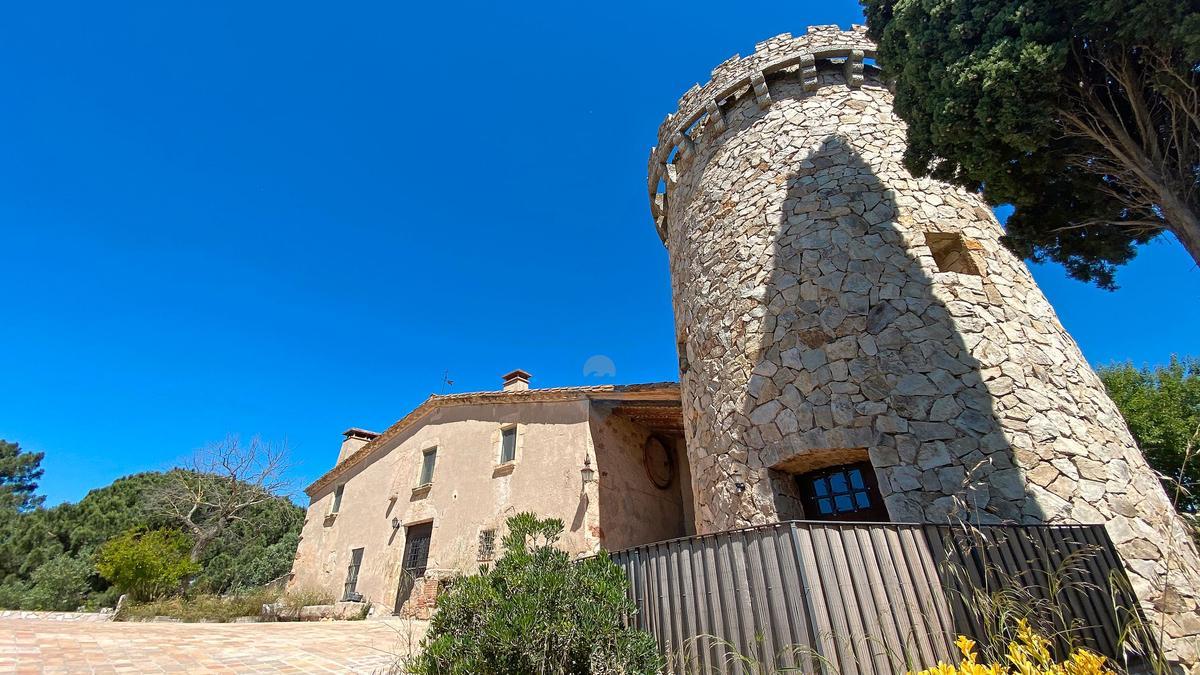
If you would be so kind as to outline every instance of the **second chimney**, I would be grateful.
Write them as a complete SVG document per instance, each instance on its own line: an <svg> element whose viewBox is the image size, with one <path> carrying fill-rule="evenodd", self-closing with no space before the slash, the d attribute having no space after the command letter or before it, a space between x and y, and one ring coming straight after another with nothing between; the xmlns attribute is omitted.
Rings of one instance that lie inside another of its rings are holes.
<svg viewBox="0 0 1200 675"><path fill-rule="evenodd" d="M517 369L503 376L503 391L523 391L529 389L529 381L532 377L530 373Z"/></svg>
<svg viewBox="0 0 1200 675"><path fill-rule="evenodd" d="M342 443L338 458L338 464L347 457L353 454L379 435L378 433L358 428L351 428L343 432L344 439Z"/></svg>

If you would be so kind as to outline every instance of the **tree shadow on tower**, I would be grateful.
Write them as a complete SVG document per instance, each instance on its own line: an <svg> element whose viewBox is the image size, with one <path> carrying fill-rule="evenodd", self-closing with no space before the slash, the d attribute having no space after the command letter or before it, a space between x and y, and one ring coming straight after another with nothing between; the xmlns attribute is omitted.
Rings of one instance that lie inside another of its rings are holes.
<svg viewBox="0 0 1200 675"><path fill-rule="evenodd" d="M839 465L869 462L878 480L878 492L892 521L999 523L1041 522L1045 514L1026 492L1025 482L997 416L982 365L971 349L990 349L972 305L985 299L986 269L959 234L959 223L927 220L921 209L898 207L895 195L851 143L830 135L814 151L794 157L774 243L773 267L768 276L760 343L745 397L748 440L761 444L779 518L824 518L844 512L832 503L834 514L815 512L817 495L805 493L805 475ZM911 180L896 164L896 180Z"/></svg>

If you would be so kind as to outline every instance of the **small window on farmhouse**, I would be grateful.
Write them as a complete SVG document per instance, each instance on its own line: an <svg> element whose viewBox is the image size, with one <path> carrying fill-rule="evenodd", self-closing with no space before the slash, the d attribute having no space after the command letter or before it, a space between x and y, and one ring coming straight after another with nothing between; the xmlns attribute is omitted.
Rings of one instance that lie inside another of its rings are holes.
<svg viewBox="0 0 1200 675"><path fill-rule="evenodd" d="M500 464L505 464L514 461L516 453L517 429L514 425L501 430L501 438Z"/></svg>
<svg viewBox="0 0 1200 675"><path fill-rule="evenodd" d="M495 552L495 529L486 529L480 531L479 535L478 552L478 561L489 561L493 559Z"/></svg>
<svg viewBox="0 0 1200 675"><path fill-rule="evenodd" d="M888 515L880 495L873 468L868 461L816 470L797 477L806 518L817 520L888 521Z"/></svg>
<svg viewBox="0 0 1200 675"><path fill-rule="evenodd" d="M967 243L959 233L949 233L926 232L925 236L926 244L929 248L940 272L953 272L980 276L981 272L971 255Z"/></svg>
<svg viewBox="0 0 1200 675"><path fill-rule="evenodd" d="M431 484L436 461L437 447L426 449L423 453L421 471L419 479L419 486Z"/></svg>
<svg viewBox="0 0 1200 675"><path fill-rule="evenodd" d="M342 484L337 486L334 493L332 505L330 511L331 514L335 514L339 512L343 496L344 488L344 484Z"/></svg>

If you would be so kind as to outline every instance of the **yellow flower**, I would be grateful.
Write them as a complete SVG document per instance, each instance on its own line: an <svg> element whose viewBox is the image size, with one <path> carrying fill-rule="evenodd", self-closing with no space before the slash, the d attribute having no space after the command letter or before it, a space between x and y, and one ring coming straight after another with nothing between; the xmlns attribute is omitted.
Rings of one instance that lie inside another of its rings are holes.
<svg viewBox="0 0 1200 675"><path fill-rule="evenodd" d="M964 635L959 635L955 642L955 644L966 660L971 663L975 662L974 648L976 644L975 642Z"/></svg>
<svg viewBox="0 0 1200 675"><path fill-rule="evenodd" d="M1064 662L1056 663L1050 651L1051 641L1038 634L1025 620L1019 620L1017 627L1017 637L1007 645L1006 658L1011 665L1006 666L999 663L981 664L976 661L976 642L965 636L959 635L954 643L963 656L963 660L956 666L940 662L935 666L911 675L1116 675L1113 671L1104 667L1106 661L1104 657L1084 649L1074 649Z"/></svg>

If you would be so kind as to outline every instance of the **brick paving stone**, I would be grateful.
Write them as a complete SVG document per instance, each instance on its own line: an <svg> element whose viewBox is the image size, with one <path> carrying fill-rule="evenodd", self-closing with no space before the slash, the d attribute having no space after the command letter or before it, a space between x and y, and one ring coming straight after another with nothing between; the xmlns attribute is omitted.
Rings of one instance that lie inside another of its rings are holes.
<svg viewBox="0 0 1200 675"><path fill-rule="evenodd" d="M97 622L56 621L36 618L0 618L0 673L66 673L383 673L408 654L424 634L427 622L399 620L342 622L213 624Z"/></svg>

